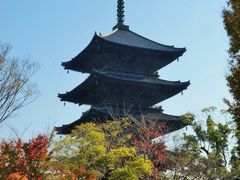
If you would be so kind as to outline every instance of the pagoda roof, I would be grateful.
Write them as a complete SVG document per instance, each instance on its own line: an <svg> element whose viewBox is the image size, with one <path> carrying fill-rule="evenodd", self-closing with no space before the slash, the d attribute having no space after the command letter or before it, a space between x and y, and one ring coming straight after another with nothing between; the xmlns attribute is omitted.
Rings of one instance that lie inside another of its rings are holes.
<svg viewBox="0 0 240 180"><path fill-rule="evenodd" d="M182 119L178 116L170 115L162 113L162 109L148 108L137 108L139 107L126 108L126 107L110 105L111 106L103 106L95 107L97 106L92 106L90 110L84 113L80 119L72 123L67 125L63 125L62 127L57 127L56 129L59 134L69 134L76 126L81 124L90 122L101 123L105 122L109 120L117 120L119 119L128 117L133 119L133 118L139 121L146 120L146 122L153 121L151 122L158 123L162 123L160 124L167 127L167 132L165 133L169 133L180 129L186 126L181 120Z"/></svg>
<svg viewBox="0 0 240 180"><path fill-rule="evenodd" d="M123 105L121 104L134 105L138 105L142 107L149 106L156 104L166 99L179 93L187 88L190 82L170 81L162 80L157 78L153 76L135 75L131 74L107 71L98 71L94 70L90 75L84 82L69 92L63 94L59 94L60 101L66 101L76 103L80 105L85 104L93 105L102 104L116 104Z"/></svg>
<svg viewBox="0 0 240 180"><path fill-rule="evenodd" d="M161 44L146 38L130 30L126 30L116 29L114 31L109 34L105 35L100 35L99 37L105 40L115 43L123 45L135 47L140 48L155 50L159 51L178 52L185 52L186 50L186 48L176 48L173 46L172 46Z"/></svg>
<svg viewBox="0 0 240 180"><path fill-rule="evenodd" d="M152 74L158 70L172 62L182 55L186 50L186 48L176 48L173 46L164 45L150 40L139 35L129 30L116 29L108 35L99 35L95 34L93 38L89 44L84 50L71 60L63 63L64 68L80 72L91 73L93 69L102 70L108 70L128 72L132 72L140 74Z"/></svg>
<svg viewBox="0 0 240 180"><path fill-rule="evenodd" d="M169 81L161 79L156 78L158 77L152 76L142 75L136 74L132 74L120 72L106 71L98 71L96 70L93 72L103 77L109 78L110 79L114 79L122 81L127 81L132 82L145 84L158 85L174 86L179 85L180 81Z"/></svg>

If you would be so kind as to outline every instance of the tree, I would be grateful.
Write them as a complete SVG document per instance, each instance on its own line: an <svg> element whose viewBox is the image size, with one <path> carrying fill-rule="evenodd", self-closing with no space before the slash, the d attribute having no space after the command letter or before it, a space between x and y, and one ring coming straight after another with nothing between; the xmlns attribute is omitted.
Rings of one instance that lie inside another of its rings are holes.
<svg viewBox="0 0 240 180"><path fill-rule="evenodd" d="M101 129L105 132L107 140L110 144L116 148L125 146L129 147L134 146L139 154L143 154L148 157L151 161L153 165L152 173L151 175L154 179L158 179L158 175L164 171L166 155L167 155L166 146L164 141L160 137L168 132L168 127L161 122L150 120L143 116L139 119L135 119L132 115L126 113L126 117L121 119L113 118L115 120L101 125Z"/></svg>
<svg viewBox="0 0 240 180"><path fill-rule="evenodd" d="M226 101L229 106L229 110L232 115L236 125L236 131L235 133L238 140L237 142L236 153L238 154L238 158L240 158L240 1L238 0L229 0L228 3L228 7L224 9L223 14L225 28L230 40L230 44L229 51L230 58L229 62L230 68L229 74L226 79L227 79L229 89L231 94L233 98L233 102Z"/></svg>
<svg viewBox="0 0 240 180"><path fill-rule="evenodd" d="M70 135L59 141L57 143L54 149L54 158L52 162L52 165L57 176L62 177L74 177L88 179L96 179L96 178L105 180L110 179L128 179L134 180L151 174L152 170L152 162L143 154L138 154L136 147L132 146L128 143L130 138L129 134L124 134L121 127L122 122L118 121L110 121L101 125L97 125L93 123L88 123L78 126ZM84 169L83 173L77 173L79 168Z"/></svg>
<svg viewBox="0 0 240 180"><path fill-rule="evenodd" d="M35 63L31 63L28 59L22 60L18 58L12 58L8 57L10 49L10 45L0 45L0 123L1 123L11 116L15 112L25 106L32 102L36 98L37 92L37 87L29 81L37 69L37 65Z"/></svg>
<svg viewBox="0 0 240 180"><path fill-rule="evenodd" d="M3 140L0 144L0 179L36 179L41 179L45 175L46 175L49 169L49 161L51 158L51 152L48 151L49 145L49 140L46 135L39 135L39 136L30 140L26 143L19 139L8 141Z"/></svg>
<svg viewBox="0 0 240 180"><path fill-rule="evenodd" d="M153 178L157 180L159 178L158 176L160 173L165 171L165 163L167 154L166 147L165 143L159 138L166 133L165 131L166 127L161 123L156 122L147 120L145 119L141 119L143 120L139 122L135 120L134 121L134 130L136 133L135 137L133 139L133 143L137 148L139 153L145 154L152 161L153 165L153 170L152 172Z"/></svg>
<svg viewBox="0 0 240 180"><path fill-rule="evenodd" d="M162 134L155 128L158 126L149 126L152 124L145 124L138 127L128 117L118 121L109 121L100 124L90 123L82 124L72 131L72 133L60 139L54 140L53 132L49 139L44 135L40 135L26 143L20 139L8 141L3 140L0 144L0 179L30 179L34 178L41 179L87 179L91 180L98 179L108 180L113 179L137 179L158 179L158 174L165 170L160 166L165 163L166 155L166 148L163 142L159 140L155 142L152 140Z"/></svg>
<svg viewBox="0 0 240 180"><path fill-rule="evenodd" d="M194 116L194 120L191 126L194 133L188 134L184 133L181 144L171 151L167 157L167 161L168 169L166 176L170 179L183 180L187 179L192 180L222 179L225 180L239 178L239 168L240 164L236 160L234 156L230 157L229 155L232 147L229 144L229 140L232 136L232 130L229 124L225 124L219 123L212 118L212 112L216 110L214 107L210 107L203 110L203 111L207 116L206 120L202 121L197 121L194 115L187 114L186 118L187 117L191 117L191 120ZM238 166L238 171L236 170L236 166Z"/></svg>
<svg viewBox="0 0 240 180"><path fill-rule="evenodd" d="M105 134L108 142L111 142L111 147L114 146L114 148L127 146L128 147L132 147L132 146L136 148L138 154L142 154L149 158L153 165L152 173L151 178L157 179L160 173L164 172L165 168L165 162L167 153L166 146L164 142L160 137L168 132L168 128L164 124L160 122L147 119L142 115L141 120L135 118L128 114L126 114L126 118L115 120L101 125L101 128ZM145 179L149 177L148 174Z"/></svg>

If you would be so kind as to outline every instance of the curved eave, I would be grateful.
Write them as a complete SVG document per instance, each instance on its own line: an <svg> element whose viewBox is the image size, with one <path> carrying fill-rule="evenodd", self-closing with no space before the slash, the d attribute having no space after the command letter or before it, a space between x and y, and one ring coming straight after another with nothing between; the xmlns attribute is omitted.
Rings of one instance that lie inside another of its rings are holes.
<svg viewBox="0 0 240 180"><path fill-rule="evenodd" d="M158 67L161 68L175 60L179 57L183 55L186 50L186 48L175 48L171 46L163 50L152 49L148 48L138 47L131 46L118 43L107 40L95 34L88 46L80 53L75 57L71 60L66 62L62 62L62 66L64 66L64 69L77 71L86 73L85 72L89 73L94 69L97 62L95 62L95 54L97 54L97 47L102 47L101 52L106 52L111 51L112 47L113 47L119 50L119 49L123 49L124 52L127 47L128 51L137 52L139 57L148 57L150 53L151 54L158 54L159 57L163 56L163 55L167 57L167 59L172 59L166 62L164 62L162 66ZM109 54L109 59L114 59L111 54L110 56ZM123 53L120 55L125 56L126 53ZM160 60L161 62L161 58L157 58L159 62ZM102 61L106 60L100 59L98 60ZM108 47L105 50L104 47ZM86 56L87 58L89 60L86 60ZM98 69L97 66L96 69Z"/></svg>
<svg viewBox="0 0 240 180"><path fill-rule="evenodd" d="M119 119L127 117L133 118L142 121L144 117L145 121L152 121L162 124L160 125L165 125L167 128L167 132L164 132L167 134L185 127L186 126L188 126L182 122L180 117L178 116L170 115L162 113L162 112L155 109L140 109L133 111L130 110L128 115L122 113L123 109L122 111L120 107L117 108L119 109L114 111L121 111L116 115L112 115L109 111L108 107L92 107L89 111L85 112L80 119L72 123L67 125L63 125L62 127L57 127L56 130L59 134L68 134L77 126L81 124L89 122L102 123L107 121L108 120L112 120Z"/></svg>
<svg viewBox="0 0 240 180"><path fill-rule="evenodd" d="M115 105L106 105L102 106L92 106L91 109L92 111L97 112L104 114L109 114L113 116L114 117L120 118L123 117L131 117L141 119L145 118L149 120L155 120L153 119L175 122L180 122L181 120L179 116L164 114L162 109L150 108L133 107L129 107L129 108L125 106L126 107Z"/></svg>
<svg viewBox="0 0 240 180"><path fill-rule="evenodd" d="M70 70L81 72L85 72L84 69L79 69L79 65L77 69L76 69L74 65L76 62L77 64L79 60L79 56L80 58L84 52L91 48L94 43L95 43L96 39L99 36L95 35L97 34L95 33L89 44L85 47L87 48L84 48L82 52L81 52L76 56L70 60L68 61L62 62L61 65L65 68L63 69Z"/></svg>
<svg viewBox="0 0 240 180"><path fill-rule="evenodd" d="M105 96L100 93L104 93L104 89L100 87L101 83L105 83L107 82L112 85L114 84L117 86L122 87L126 87L124 86L129 85L132 87L138 86L148 91L149 86L153 89L165 89L165 91L172 91L174 92L171 96L175 95L184 90L190 85L190 81L186 82L174 81L176 82L161 80L153 77L149 77L146 79L139 79L138 75L137 78L133 78L133 74L131 78L117 76L117 73L113 73L109 74L109 72L93 71L87 79L81 84L69 92L68 92L64 94L59 94L58 97L62 100L60 101L65 101L80 104L78 105L86 104L92 104L89 102L85 103L87 102L84 100L79 100L81 99L94 97L95 101L98 96ZM162 97L160 102L168 98L170 98L168 97ZM146 76L140 76L144 78ZM157 94L158 94L162 92L157 92ZM93 93L99 93L98 95ZM141 101L143 100L138 100Z"/></svg>
<svg viewBox="0 0 240 180"><path fill-rule="evenodd" d="M116 72L106 71L102 71L94 70L92 74L109 80L120 81L123 83L128 82L136 83L137 84L141 83L142 84L156 85L160 85L168 87L175 86L173 87L182 86L186 86L190 85L190 81L185 82L175 81L171 81L160 79L157 78L153 76L149 76L132 74Z"/></svg>

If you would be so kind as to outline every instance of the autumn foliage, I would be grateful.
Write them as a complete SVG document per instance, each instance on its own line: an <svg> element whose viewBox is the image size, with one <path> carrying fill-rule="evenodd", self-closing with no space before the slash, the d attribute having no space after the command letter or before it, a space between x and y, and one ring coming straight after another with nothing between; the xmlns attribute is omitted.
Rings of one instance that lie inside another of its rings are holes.
<svg viewBox="0 0 240 180"><path fill-rule="evenodd" d="M224 179L233 179L239 177L238 173L240 168L236 153L232 152L232 156L228 159L229 149L229 140L232 130L227 124L216 123L209 113L215 111L214 107L204 109L203 113L208 114L207 119L200 122L206 122L206 127L197 121L195 116L189 113L184 116L188 123L192 122L189 128L192 128L193 134L185 134L179 137L180 145L168 150L163 140L159 136L163 136L162 125L148 122L148 123L133 124L129 119L123 119L120 121L111 121L100 124L90 123L82 124L66 136L49 139L46 135L41 135L26 142L19 139L8 141L2 141L0 144L0 179L15 180L41 179L74 180L78 179L93 180L100 179L105 180L118 179L122 180L155 179L168 180L172 179L183 180L187 178L192 179L217 179L221 177Z"/></svg>
<svg viewBox="0 0 240 180"><path fill-rule="evenodd" d="M50 141L46 135L41 135L26 142L19 139L8 141L2 141L0 145L0 179L20 179L24 180L31 179L84 179L88 180L101 179L144 179L156 176L159 172L159 164L164 163L166 154L166 148L162 142L153 142L152 139L161 135L149 127L145 127L147 133L137 128L133 131L140 132L138 139L130 133L133 127L127 119L121 121L110 121L99 125L92 123L83 124L78 127L69 135L61 139Z"/></svg>
<svg viewBox="0 0 240 180"><path fill-rule="evenodd" d="M159 173L163 171L164 171L164 165L166 160L167 154L166 148L167 148L165 144L162 140L156 138L162 137L160 136L164 135L165 128L162 124L158 123L149 122L147 123L142 123L137 130L137 135L133 142L133 144L137 147L139 152L147 155L151 160L153 164L153 169L152 173L156 180L157 178Z"/></svg>
<svg viewBox="0 0 240 180"><path fill-rule="evenodd" d="M37 137L32 139L26 143L20 139L9 141L3 141L0 145L0 179L22 179L41 178L46 172L49 166L49 161L52 153L48 151L49 141L46 135L40 135Z"/></svg>

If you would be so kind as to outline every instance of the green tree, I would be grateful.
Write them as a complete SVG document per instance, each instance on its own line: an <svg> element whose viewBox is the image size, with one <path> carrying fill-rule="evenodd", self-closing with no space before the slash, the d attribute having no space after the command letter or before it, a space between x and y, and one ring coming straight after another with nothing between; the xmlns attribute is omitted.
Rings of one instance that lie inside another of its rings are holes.
<svg viewBox="0 0 240 180"><path fill-rule="evenodd" d="M37 65L35 63L31 63L28 59L22 60L18 58L13 58L7 57L10 49L9 45L0 45L0 123L4 121L8 118L15 112L25 106L32 102L35 98L37 94L37 87L29 81L37 69Z"/></svg>
<svg viewBox="0 0 240 180"><path fill-rule="evenodd" d="M212 112L216 110L216 108L212 107L203 110L203 112L207 114L206 120L200 121L194 120L191 126L194 133L190 134L184 133L182 140L182 144L172 151L170 153L167 158L168 172L167 176L171 179L182 180L186 179L203 180L212 179L210 180L220 179L229 180L238 177L237 171L234 170L233 166L236 165L233 158L232 159L228 156L230 153L229 139L231 136L232 129L231 129L229 124L216 123L217 121L213 120L212 115L211 117ZM196 116L188 114L184 117L190 119L189 122Z"/></svg>
<svg viewBox="0 0 240 180"><path fill-rule="evenodd" d="M137 153L137 149L127 143L130 137L128 134L123 134L120 126L115 125L122 122L111 121L98 127L96 124L92 123L83 124L79 126L68 136L61 140L57 142L54 149L55 155L54 154L55 159L52 165L58 169L57 175L65 174L68 172L76 172L80 167L84 167L88 173L96 176L101 179L127 179L132 180L137 179L146 175L150 175L152 170L152 164L150 160L145 156ZM85 177L85 174L74 174L78 177Z"/></svg>
<svg viewBox="0 0 240 180"><path fill-rule="evenodd" d="M229 51L230 59L229 61L230 69L229 73L227 77L228 86L233 98L233 102L226 101L229 106L230 113L231 113L236 124L236 131L235 133L238 141L237 142L236 153L238 154L238 158L240 158L240 1L238 0L229 0L228 3L228 7L223 11L223 15L225 28L230 40L230 44Z"/></svg>

